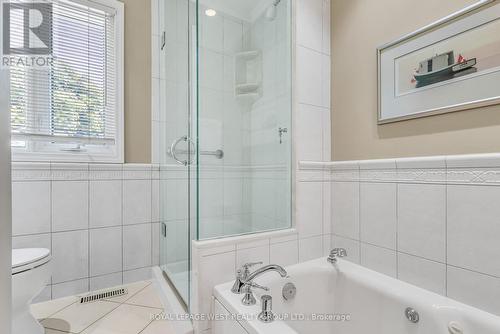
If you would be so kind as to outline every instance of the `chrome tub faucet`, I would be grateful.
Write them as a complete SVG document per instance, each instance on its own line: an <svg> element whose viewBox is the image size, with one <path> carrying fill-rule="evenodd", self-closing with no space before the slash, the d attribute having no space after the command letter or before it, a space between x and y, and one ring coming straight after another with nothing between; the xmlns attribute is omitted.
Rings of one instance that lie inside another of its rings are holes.
<svg viewBox="0 0 500 334"><path fill-rule="evenodd" d="M237 271L236 275L236 279L231 290L233 293L238 294L244 293L245 295L242 300L244 305L255 305L256 301L253 295L252 288L257 288L261 289L265 291L269 291L269 288L260 285L253 282L254 279L268 272L272 272L273 271L279 273L281 277L286 277L287 273L285 269L280 266L275 264L264 266L258 269L251 273L249 269L254 266L262 264L262 262L256 262L254 263L248 263L243 265L242 268Z"/></svg>
<svg viewBox="0 0 500 334"><path fill-rule="evenodd" d="M335 249L331 250L330 254L327 259L328 262L332 264L333 264L337 263L337 259L339 258L346 257L347 255L347 251L343 248L333 248Z"/></svg>

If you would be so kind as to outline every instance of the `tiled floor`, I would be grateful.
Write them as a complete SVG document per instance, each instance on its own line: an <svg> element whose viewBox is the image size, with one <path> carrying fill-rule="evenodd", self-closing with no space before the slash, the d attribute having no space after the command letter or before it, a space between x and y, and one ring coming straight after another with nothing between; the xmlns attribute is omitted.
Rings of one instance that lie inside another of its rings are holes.
<svg viewBox="0 0 500 334"><path fill-rule="evenodd" d="M144 281L125 286L129 294L122 296L80 305L77 296L69 297L32 305L32 312L45 328L45 334L61 334L65 333L86 334L174 334L171 324L164 320L155 320L154 316L162 314L163 309L153 284L149 281Z"/></svg>

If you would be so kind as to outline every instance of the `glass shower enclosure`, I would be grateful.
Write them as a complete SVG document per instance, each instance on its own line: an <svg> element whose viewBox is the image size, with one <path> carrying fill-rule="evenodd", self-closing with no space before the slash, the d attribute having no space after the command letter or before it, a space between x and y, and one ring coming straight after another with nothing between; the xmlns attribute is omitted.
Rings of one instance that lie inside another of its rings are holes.
<svg viewBox="0 0 500 334"><path fill-rule="evenodd" d="M159 130L160 160L160 210L161 222L160 245L160 265L167 279L189 311L190 295L191 241L202 240L290 228L291 224L291 174L292 103L291 0L198 0L160 0L159 20L160 44Z"/></svg>

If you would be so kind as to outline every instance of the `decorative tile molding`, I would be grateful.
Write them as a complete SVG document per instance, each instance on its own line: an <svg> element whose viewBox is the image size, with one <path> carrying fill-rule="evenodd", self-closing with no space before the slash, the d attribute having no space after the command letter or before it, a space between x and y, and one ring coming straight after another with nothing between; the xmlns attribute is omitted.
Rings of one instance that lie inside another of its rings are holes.
<svg viewBox="0 0 500 334"><path fill-rule="evenodd" d="M299 173L325 173L325 169L330 169L332 185L331 208L331 230L333 234L332 247L345 247L349 255L347 259L372 269L498 315L500 311L498 304L490 304L487 297L479 298L475 296L486 296L485 290L494 291L500 284L499 267L493 256L500 251L497 241L500 237L500 230L497 223L500 210L497 205L500 194L500 154L483 155L424 157L362 161L299 163Z"/></svg>
<svg viewBox="0 0 500 334"><path fill-rule="evenodd" d="M485 154L483 155L422 157L394 159L330 162L299 162L299 174L306 175L313 172L324 171L331 171L331 181L347 182L404 183L412 183L482 185L500 185L500 154Z"/></svg>

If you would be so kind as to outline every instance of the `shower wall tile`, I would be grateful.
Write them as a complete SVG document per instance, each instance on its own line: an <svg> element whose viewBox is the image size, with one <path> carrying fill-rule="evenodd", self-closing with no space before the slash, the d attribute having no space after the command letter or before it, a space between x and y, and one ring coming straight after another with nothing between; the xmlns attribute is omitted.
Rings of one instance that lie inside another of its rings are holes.
<svg viewBox="0 0 500 334"><path fill-rule="evenodd" d="M65 164L14 163L13 168L13 212L13 247L20 248L44 247L52 251L53 276L51 284L46 288L43 300L84 292L96 288L103 288L121 284L123 278L130 282L150 276L151 265L158 265L159 258L159 166L147 164ZM140 232L137 238L127 233L126 245L122 236L129 226L139 226ZM125 215L123 188L128 188L127 209L128 223L133 224L124 227L122 219ZM128 264L133 270L123 271L123 258L126 251ZM135 246L139 252L137 255L128 255Z"/></svg>

